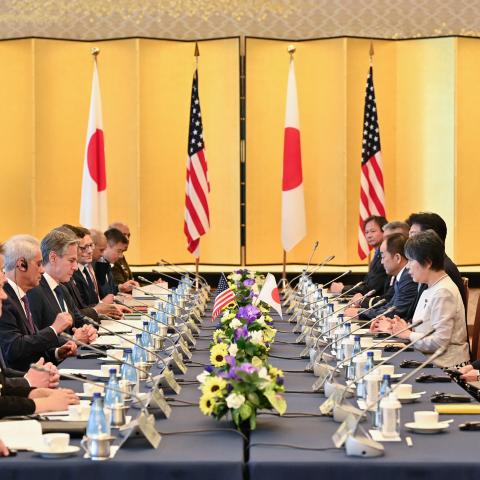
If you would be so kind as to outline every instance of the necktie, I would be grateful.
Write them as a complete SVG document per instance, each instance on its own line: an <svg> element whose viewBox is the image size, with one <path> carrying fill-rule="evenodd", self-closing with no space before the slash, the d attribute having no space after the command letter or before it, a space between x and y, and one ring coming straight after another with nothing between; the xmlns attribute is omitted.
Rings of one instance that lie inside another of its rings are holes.
<svg viewBox="0 0 480 480"><path fill-rule="evenodd" d="M93 288L97 294L98 297L99 293L98 286L96 279L95 272L94 274L93 268L91 264L88 264L86 268L85 266L84 272L89 276L91 281L92 281L93 287ZM87 273L88 271L88 275Z"/></svg>
<svg viewBox="0 0 480 480"><path fill-rule="evenodd" d="M34 334L36 330L34 324L32 315L30 310L28 298L25 294L21 300L23 302L26 314L28 326L29 329L31 334Z"/></svg>
<svg viewBox="0 0 480 480"><path fill-rule="evenodd" d="M56 294L60 307L63 312L65 312L67 311L65 302L65 298L63 293L62 288L60 285L57 285L54 290Z"/></svg>
<svg viewBox="0 0 480 480"><path fill-rule="evenodd" d="M88 268L86 265L83 270L84 275L86 279L88 286L93 290L95 290L95 286L93 282L92 278L88 270Z"/></svg>

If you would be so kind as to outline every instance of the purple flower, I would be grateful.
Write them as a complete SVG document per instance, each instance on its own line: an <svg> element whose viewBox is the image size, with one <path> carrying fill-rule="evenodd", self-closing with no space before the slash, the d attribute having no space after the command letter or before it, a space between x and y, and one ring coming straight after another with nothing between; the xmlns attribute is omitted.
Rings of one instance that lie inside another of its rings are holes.
<svg viewBox="0 0 480 480"><path fill-rule="evenodd" d="M255 280L253 279L247 279L243 281L243 285L246 287L249 287L255 284Z"/></svg>
<svg viewBox="0 0 480 480"><path fill-rule="evenodd" d="M248 363L244 363L237 369L240 371L244 372L248 374L252 374L256 372L257 370L252 364Z"/></svg>
<svg viewBox="0 0 480 480"><path fill-rule="evenodd" d="M231 384L227 384L227 392L229 392L229 393L233 390L233 386Z"/></svg>
<svg viewBox="0 0 480 480"><path fill-rule="evenodd" d="M203 368L209 373L212 373L214 371L214 367L211 365L207 365Z"/></svg>
<svg viewBox="0 0 480 480"><path fill-rule="evenodd" d="M284 379L281 377L277 377L276 382L279 386L282 386L284 383Z"/></svg>
<svg viewBox="0 0 480 480"><path fill-rule="evenodd" d="M247 338L248 336L248 329L245 325L244 327L238 328L235 331L234 337L237 342L240 338Z"/></svg>
<svg viewBox="0 0 480 480"><path fill-rule="evenodd" d="M235 367L236 363L235 357L234 357L230 355L226 355L225 358L227 364L231 367Z"/></svg>
<svg viewBox="0 0 480 480"><path fill-rule="evenodd" d="M236 316L237 318L246 320L248 322L246 323L251 323L260 317L261 313L259 309L255 306L250 304L243 307L240 307Z"/></svg>

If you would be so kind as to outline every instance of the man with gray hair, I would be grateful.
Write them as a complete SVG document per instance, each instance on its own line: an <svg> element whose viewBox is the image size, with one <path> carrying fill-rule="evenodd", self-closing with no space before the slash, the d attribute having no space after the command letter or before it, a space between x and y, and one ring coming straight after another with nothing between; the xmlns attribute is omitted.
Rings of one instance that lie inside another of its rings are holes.
<svg viewBox="0 0 480 480"><path fill-rule="evenodd" d="M393 221L384 225L382 228L383 231L385 236L394 234L399 233L403 235L408 238L409 234L410 227L406 222L398 221Z"/></svg>
<svg viewBox="0 0 480 480"><path fill-rule="evenodd" d="M31 312L37 327L44 328L53 324L57 316L63 312L73 318L73 337L85 343L89 343L97 339L97 332L95 328L85 322L85 317L78 309L67 288L62 283L69 282L78 266L77 260L78 250L78 240L74 234L67 229L55 229L49 232L42 240L40 245L44 272L38 286L27 293L30 304Z"/></svg>
<svg viewBox="0 0 480 480"><path fill-rule="evenodd" d="M0 344L5 361L9 367L26 372L32 363L36 362L43 358L48 361L57 363L67 357L75 355L77 347L74 342L62 340L58 335L72 326L72 317L67 313L58 314L49 327L39 329L34 322L27 293L38 285L44 271L42 263L42 257L38 242L35 238L28 235L18 235L9 239L4 246L5 269L7 280L4 289L7 294L8 298L5 302L0 321Z"/></svg>

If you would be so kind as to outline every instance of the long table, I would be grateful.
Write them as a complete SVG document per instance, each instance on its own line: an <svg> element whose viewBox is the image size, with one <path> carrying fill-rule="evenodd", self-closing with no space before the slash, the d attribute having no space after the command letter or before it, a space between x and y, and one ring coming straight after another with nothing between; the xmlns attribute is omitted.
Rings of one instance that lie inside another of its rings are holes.
<svg viewBox="0 0 480 480"><path fill-rule="evenodd" d="M331 418L319 416L318 406L325 400L322 394L310 392L316 377L303 371L306 361L295 359L304 347L295 343L296 334L290 333L292 325L276 318L276 327L285 333L279 333L271 351L272 355L288 357L293 359L272 358L270 362L286 371L285 381L287 392L306 392L302 393L286 393L289 417L279 417L266 412L259 415L257 429L251 433L249 446L245 444L241 436L230 430L233 424L227 420L218 422L201 414L196 405L189 404L198 402L199 392L196 384L191 383L202 370L201 364L208 364L208 347L212 334L211 323L206 318L189 369L185 375L176 377L186 382L178 396L168 395L175 399L171 418L157 420L156 427L163 435L159 448L155 450L147 447L144 442L137 440L129 442L120 449L114 459L102 462L93 462L80 456L57 460L45 460L32 453L20 452L16 458L0 459L0 480L66 480L85 480L89 474L95 475L95 480L141 480L154 477L168 479L197 479L262 480L273 478L280 480L300 476L307 478L318 478L323 475L333 480L344 480L349 475L356 480L399 479L447 478L453 475L460 480L480 479L480 462L477 455L479 433L458 431L458 424L478 416L459 415L449 416L455 420L446 433L432 435L413 434L402 429L402 440L409 434L413 440L413 448L404 443L385 443L385 457L369 459L346 457L344 449L334 449L331 437L338 426ZM413 419L413 410L432 410L430 395L436 391L463 393L462 389L455 383L441 384L414 384L415 391L427 391L420 402L402 406L402 424ZM68 368L99 368L100 360L69 359L61 366ZM401 354L394 362L397 372L409 372L398 368L399 363L406 358L421 359L421 355L415 352ZM61 382L77 391L83 391L80 382ZM427 369L425 373L439 373L438 369ZM205 432L180 433L193 430L209 430ZM302 448L313 448L322 450L306 450Z"/></svg>

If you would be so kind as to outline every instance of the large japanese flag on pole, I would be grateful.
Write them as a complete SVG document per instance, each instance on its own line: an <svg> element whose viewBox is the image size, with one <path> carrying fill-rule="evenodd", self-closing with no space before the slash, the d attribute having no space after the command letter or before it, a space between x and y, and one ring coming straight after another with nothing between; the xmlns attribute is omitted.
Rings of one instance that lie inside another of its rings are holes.
<svg viewBox="0 0 480 480"><path fill-rule="evenodd" d="M279 293L276 280L273 274L268 273L265 280L264 284L260 292L258 297L258 301L263 301L276 310L280 317L282 318L282 312Z"/></svg>
<svg viewBox="0 0 480 480"><path fill-rule="evenodd" d="M291 54L288 78L286 110L284 141L283 175L282 188L282 243L284 251L287 252L294 248L306 235L306 225L303 180L302 174L301 151L299 122L296 81L295 76L293 55Z"/></svg>
<svg viewBox="0 0 480 480"><path fill-rule="evenodd" d="M94 64L89 116L87 134L84 163L80 211L80 224L88 228L95 228L105 232L108 226L108 222L106 180L106 174L102 112L96 53L94 53Z"/></svg>

